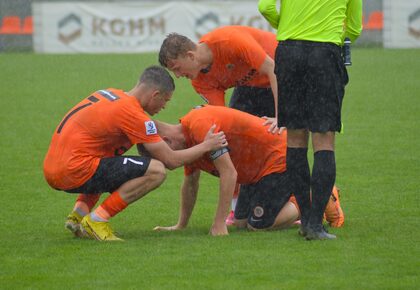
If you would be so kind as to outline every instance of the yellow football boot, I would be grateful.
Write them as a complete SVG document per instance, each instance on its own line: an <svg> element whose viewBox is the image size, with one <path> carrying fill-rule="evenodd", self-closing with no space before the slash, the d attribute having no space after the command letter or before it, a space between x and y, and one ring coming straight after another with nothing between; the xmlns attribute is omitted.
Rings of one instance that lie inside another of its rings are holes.
<svg viewBox="0 0 420 290"><path fill-rule="evenodd" d="M110 226L109 222L97 222L92 220L90 215L87 215L82 219L81 224L81 229L83 233L97 240L102 241L122 241L124 240L116 236Z"/></svg>
<svg viewBox="0 0 420 290"><path fill-rule="evenodd" d="M80 237L79 238L84 236L81 230L80 229L80 224L83 217L75 211L73 211L67 216L65 224L65 228L72 232L76 237Z"/></svg>

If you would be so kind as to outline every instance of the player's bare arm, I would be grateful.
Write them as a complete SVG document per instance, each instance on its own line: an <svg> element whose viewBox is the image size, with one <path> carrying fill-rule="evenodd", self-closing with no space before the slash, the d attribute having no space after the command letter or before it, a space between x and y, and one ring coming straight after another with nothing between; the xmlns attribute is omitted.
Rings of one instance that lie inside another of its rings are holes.
<svg viewBox="0 0 420 290"><path fill-rule="evenodd" d="M259 73L262 74L266 75L269 79L270 84L272 91L274 99L275 111L275 116L266 116L264 117L266 120L263 125L271 125L268 127L268 131L274 134L276 133L280 133L280 129L277 126L277 117L278 111L277 113L278 107L277 105L278 101L278 93L277 80L274 72L274 68L275 64L273 59L267 55L263 63L259 69Z"/></svg>
<svg viewBox="0 0 420 290"><path fill-rule="evenodd" d="M164 163L167 168L171 170L192 162L199 158L207 152L219 149L223 147L227 146L226 136L223 131L218 132L214 134L215 124L209 130L203 142L197 145L187 149L181 150L173 150L163 141L155 143L145 143L144 146L146 150L150 153L152 157L159 160Z"/></svg>
<svg viewBox="0 0 420 290"><path fill-rule="evenodd" d="M213 236L223 235L227 235L228 233L227 227L225 222L228 212L235 187L237 179L237 172L231 160L230 156L228 151L214 160L214 164L217 169L219 173L220 180L219 187L219 200L218 205L213 223L210 232Z"/></svg>

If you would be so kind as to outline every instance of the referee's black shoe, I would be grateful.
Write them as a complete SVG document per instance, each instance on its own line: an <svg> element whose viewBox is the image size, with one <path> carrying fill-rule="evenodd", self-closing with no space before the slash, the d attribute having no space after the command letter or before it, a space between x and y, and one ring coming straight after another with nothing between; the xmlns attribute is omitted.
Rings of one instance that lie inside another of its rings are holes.
<svg viewBox="0 0 420 290"><path fill-rule="evenodd" d="M308 227L306 229L306 235L304 235L305 239L308 240L327 240L336 239L336 236L332 234L329 234L323 226L322 225L319 229L315 229Z"/></svg>
<svg viewBox="0 0 420 290"><path fill-rule="evenodd" d="M306 237L308 230L308 228L302 224L301 225L298 231L298 234L303 237Z"/></svg>

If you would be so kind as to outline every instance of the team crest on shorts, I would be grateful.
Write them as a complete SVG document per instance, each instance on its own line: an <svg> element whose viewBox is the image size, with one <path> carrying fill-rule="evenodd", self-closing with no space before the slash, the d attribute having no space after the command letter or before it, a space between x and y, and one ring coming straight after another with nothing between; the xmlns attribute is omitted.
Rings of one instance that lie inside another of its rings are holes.
<svg viewBox="0 0 420 290"><path fill-rule="evenodd" d="M152 121L146 121L145 124L146 131L146 135L152 135L157 134L157 129L155 123Z"/></svg>
<svg viewBox="0 0 420 290"><path fill-rule="evenodd" d="M254 209L254 216L258 218L262 217L264 214L264 209L260 206L256 206Z"/></svg>

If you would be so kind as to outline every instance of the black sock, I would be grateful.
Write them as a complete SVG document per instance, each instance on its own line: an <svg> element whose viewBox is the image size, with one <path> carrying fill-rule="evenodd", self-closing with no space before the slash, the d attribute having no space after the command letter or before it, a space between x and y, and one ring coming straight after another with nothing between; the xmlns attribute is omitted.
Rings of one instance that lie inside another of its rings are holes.
<svg viewBox="0 0 420 290"><path fill-rule="evenodd" d="M336 172L335 155L334 151L322 150L314 153L314 162L313 166L311 182L312 196L312 202L310 220L310 227L316 230L321 229L322 225L323 215L334 185L336 176Z"/></svg>
<svg viewBox="0 0 420 290"><path fill-rule="evenodd" d="M310 195L310 179L311 181L309 165L307 157L308 148L292 148L288 147L287 150L286 165L291 187L292 192L296 198L298 204L300 209L302 226L306 226L309 220L311 204Z"/></svg>

